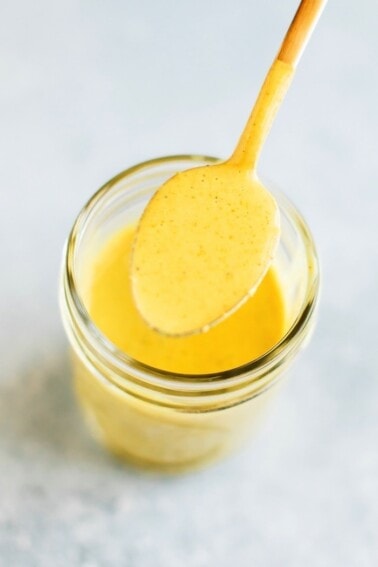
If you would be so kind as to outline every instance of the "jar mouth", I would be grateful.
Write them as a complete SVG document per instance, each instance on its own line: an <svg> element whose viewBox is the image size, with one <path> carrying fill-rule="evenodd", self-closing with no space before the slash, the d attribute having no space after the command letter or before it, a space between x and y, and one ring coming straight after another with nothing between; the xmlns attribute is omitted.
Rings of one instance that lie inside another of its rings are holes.
<svg viewBox="0 0 378 567"><path fill-rule="evenodd" d="M183 154L152 159L133 166L119 173L102 186L85 204L75 221L66 243L63 260L61 295L61 307L66 319L66 330L73 343L82 342L86 345L86 357L91 350L95 350L102 360L118 374L128 380L133 378L160 390L165 387L170 391L191 392L194 384L198 385L203 383L207 390L236 387L248 376L248 381L261 380L277 366L293 351L298 350L304 339L318 303L320 282L318 260L314 242L310 230L298 210L284 194L276 190L274 192L294 223L302 239L305 243L310 275L303 303L290 327L280 340L270 349L262 355L240 366L223 371L199 374L178 373L150 366L131 357L116 347L94 324L79 294L75 266L75 253L81 238L81 233L94 214L97 206L108 193L119 181L132 175L142 173L151 168L187 161L188 167L200 163L213 164L221 162L220 158L193 154Z"/></svg>

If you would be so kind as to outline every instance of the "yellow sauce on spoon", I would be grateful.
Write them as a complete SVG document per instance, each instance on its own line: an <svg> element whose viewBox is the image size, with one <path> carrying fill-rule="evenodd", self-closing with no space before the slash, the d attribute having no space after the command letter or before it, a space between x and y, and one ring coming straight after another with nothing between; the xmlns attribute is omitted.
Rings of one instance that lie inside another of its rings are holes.
<svg viewBox="0 0 378 567"><path fill-rule="evenodd" d="M150 326L166 334L181 335L203 329L221 319L225 313L229 314L253 292L265 274L273 258L279 235L279 216L275 200L256 179L252 179L248 171L222 164L180 173L159 190L146 210L134 247L132 267L133 273L132 281L135 300L137 307ZM170 206L164 207L166 198Z"/></svg>
<svg viewBox="0 0 378 567"><path fill-rule="evenodd" d="M271 264L279 239L279 218L277 205L273 197L258 180L256 169L258 158L280 104L289 86L300 54L317 17L325 2L318 0L302 0L299 8L277 57L268 73L248 122L234 153L230 159L218 165L201 167L179 173L166 182L156 193L144 211L136 231L131 259L131 277L133 297L138 310L149 326L163 334L180 336L205 331L228 316L254 293Z"/></svg>

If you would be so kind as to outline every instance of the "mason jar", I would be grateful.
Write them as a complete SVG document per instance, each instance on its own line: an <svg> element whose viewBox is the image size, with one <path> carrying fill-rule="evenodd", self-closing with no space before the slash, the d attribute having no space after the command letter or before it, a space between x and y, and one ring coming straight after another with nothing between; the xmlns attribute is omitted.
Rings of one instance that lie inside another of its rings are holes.
<svg viewBox="0 0 378 567"><path fill-rule="evenodd" d="M218 163L218 159L204 156L180 155L151 160L127 169L106 183L85 205L75 221L65 247L61 277L60 296L62 317L71 347L75 391L86 421L93 435L113 453L125 460L145 467L169 471L178 471L198 467L230 453L255 434L288 368L306 343L314 324L319 292L319 270L314 242L305 221L297 210L283 194L270 188L278 203L281 217L281 236L274 264L283 293L286 311L286 328L281 340L263 355L239 367L216 373L200 374L181 374L149 366L121 351L96 327L90 316L87 301L89 285L88 268L105 242L119 229L137 221L150 198L162 183L177 172L193 167Z"/></svg>

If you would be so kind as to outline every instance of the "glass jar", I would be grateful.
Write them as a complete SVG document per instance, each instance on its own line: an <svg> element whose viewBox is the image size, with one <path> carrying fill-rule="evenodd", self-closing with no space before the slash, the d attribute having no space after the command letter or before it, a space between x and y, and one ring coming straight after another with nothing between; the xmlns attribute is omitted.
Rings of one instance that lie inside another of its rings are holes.
<svg viewBox="0 0 378 567"><path fill-rule="evenodd" d="M64 324L71 344L75 390L87 422L94 436L116 455L143 466L172 471L193 468L216 459L232 451L254 433L288 367L293 361L308 338L314 322L319 292L318 264L314 243L304 220L283 194L273 191L281 212L281 236L275 262L287 309L287 330L282 339L264 355L240 367L218 373L199 375L177 374L148 366L119 351L96 327L89 316L85 301L90 284L86 269L108 237L118 229L137 220L148 201L159 186L176 172L196 166L217 163L217 158L182 155L150 160L120 173L101 188L82 209L69 236L65 249L61 283L61 307Z"/></svg>

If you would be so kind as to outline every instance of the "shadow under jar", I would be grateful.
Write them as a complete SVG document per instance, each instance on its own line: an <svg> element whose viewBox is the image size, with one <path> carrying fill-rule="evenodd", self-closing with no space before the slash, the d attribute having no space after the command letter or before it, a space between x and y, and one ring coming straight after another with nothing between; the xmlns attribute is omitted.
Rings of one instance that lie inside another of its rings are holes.
<svg viewBox="0 0 378 567"><path fill-rule="evenodd" d="M313 327L319 292L318 262L312 237L303 218L283 194L272 190L280 208L281 220L281 237L274 264L283 293L286 310L286 327L282 339L263 355L239 367L212 374L180 374L148 366L122 352L104 336L91 319L86 299L88 295L88 269L107 240L118 230L137 221L147 203L157 188L176 172L196 166L217 163L217 158L184 155L154 159L131 168L114 177L95 194L80 212L67 241L63 262L60 296L63 321L71 344L75 390L87 422L94 436L111 451L120 457L144 467L170 471L177 471L195 468L228 454L253 435L288 367L306 342Z"/></svg>

